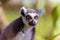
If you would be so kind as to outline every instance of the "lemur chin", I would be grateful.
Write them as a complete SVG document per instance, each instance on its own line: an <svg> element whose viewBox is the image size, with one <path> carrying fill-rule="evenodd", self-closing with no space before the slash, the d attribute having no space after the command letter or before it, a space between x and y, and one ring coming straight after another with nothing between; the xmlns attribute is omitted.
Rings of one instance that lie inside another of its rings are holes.
<svg viewBox="0 0 60 40"><path fill-rule="evenodd" d="M35 9L22 7L19 12L21 15L21 17L20 17L15 20L10 24L8 26L4 31L5 32L1 32L3 33L0 35L0 40L34 40L35 36L35 26L38 22L39 21L40 13L39 14L38 10Z"/></svg>

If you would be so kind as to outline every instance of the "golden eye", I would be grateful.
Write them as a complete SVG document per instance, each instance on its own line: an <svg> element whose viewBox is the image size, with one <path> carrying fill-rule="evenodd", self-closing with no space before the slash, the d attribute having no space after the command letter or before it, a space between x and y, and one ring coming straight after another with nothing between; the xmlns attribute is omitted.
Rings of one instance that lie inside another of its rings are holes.
<svg viewBox="0 0 60 40"><path fill-rule="evenodd" d="M37 20L38 18L37 14L34 18L35 19Z"/></svg>
<svg viewBox="0 0 60 40"><path fill-rule="evenodd" d="M28 20L32 19L30 15L27 15L26 18Z"/></svg>

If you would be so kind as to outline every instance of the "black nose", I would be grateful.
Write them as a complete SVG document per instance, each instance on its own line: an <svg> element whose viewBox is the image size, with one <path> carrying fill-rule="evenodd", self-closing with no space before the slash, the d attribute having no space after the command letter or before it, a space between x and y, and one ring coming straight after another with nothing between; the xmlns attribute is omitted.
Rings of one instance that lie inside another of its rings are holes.
<svg viewBox="0 0 60 40"><path fill-rule="evenodd" d="M35 26L35 22L33 20L30 22L29 23L30 26Z"/></svg>

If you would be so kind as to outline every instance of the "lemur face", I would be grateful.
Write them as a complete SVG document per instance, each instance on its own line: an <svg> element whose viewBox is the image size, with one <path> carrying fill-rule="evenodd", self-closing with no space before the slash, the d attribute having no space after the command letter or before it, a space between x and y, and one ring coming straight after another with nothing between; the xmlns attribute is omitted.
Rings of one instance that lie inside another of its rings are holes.
<svg viewBox="0 0 60 40"><path fill-rule="evenodd" d="M25 17L26 19L26 20L30 26L35 26L37 24L39 17L40 16L36 13L32 13L34 12L30 13L28 12Z"/></svg>
<svg viewBox="0 0 60 40"><path fill-rule="evenodd" d="M22 7L20 11L22 16L22 18L24 23L27 24L31 26L35 26L38 22L40 16L38 15L40 15L38 11L39 10L33 9Z"/></svg>

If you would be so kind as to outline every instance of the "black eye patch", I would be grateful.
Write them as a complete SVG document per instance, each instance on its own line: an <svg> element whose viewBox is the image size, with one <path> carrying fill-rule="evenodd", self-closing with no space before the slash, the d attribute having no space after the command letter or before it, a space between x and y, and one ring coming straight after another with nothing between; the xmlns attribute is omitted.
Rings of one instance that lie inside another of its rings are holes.
<svg viewBox="0 0 60 40"><path fill-rule="evenodd" d="M26 18L28 20L32 19L33 18L29 15L27 15Z"/></svg>

